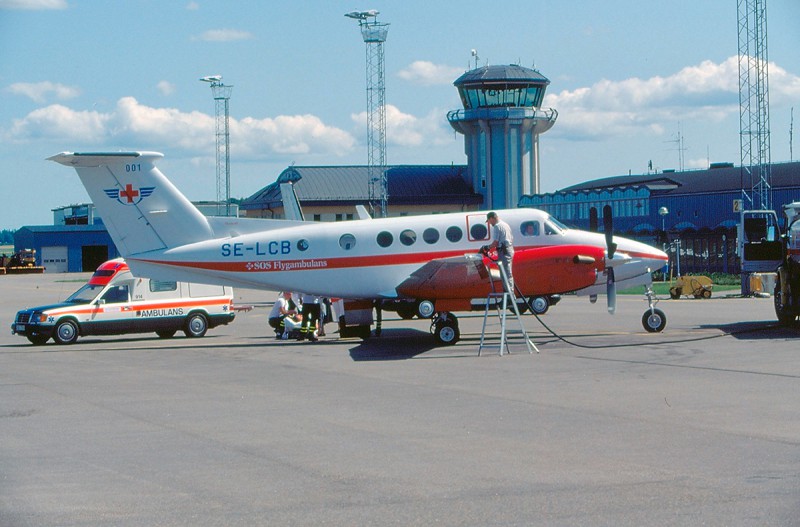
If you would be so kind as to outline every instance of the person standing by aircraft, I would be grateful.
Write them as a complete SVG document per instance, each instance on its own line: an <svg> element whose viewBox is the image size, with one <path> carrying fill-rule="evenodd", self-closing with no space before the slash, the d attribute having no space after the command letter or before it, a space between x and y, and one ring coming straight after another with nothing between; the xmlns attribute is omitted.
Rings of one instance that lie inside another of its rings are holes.
<svg viewBox="0 0 800 527"><path fill-rule="evenodd" d="M499 262L503 267L508 283L510 293L514 294L514 283L512 267L512 262L514 253L513 242L513 235L510 226L499 218L496 212L492 211L486 215L486 221L493 229L493 242L488 246L488 250L496 248Z"/></svg>
<svg viewBox="0 0 800 527"><path fill-rule="evenodd" d="M318 340L315 334L317 323L320 317L320 297L313 295L304 293L301 295L302 307L302 321L298 340L303 340L306 338L313 342Z"/></svg>

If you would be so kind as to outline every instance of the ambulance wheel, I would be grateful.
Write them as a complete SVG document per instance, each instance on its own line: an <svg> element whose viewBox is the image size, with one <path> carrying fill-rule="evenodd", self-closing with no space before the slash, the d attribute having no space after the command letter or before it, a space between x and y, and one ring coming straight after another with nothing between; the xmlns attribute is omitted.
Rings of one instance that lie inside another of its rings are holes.
<svg viewBox="0 0 800 527"><path fill-rule="evenodd" d="M434 325L434 335L439 343L445 345L453 345L459 340L460 334L457 322L451 319L439 320Z"/></svg>
<svg viewBox="0 0 800 527"><path fill-rule="evenodd" d="M206 317L200 313L194 313L189 316L186 322L184 332L187 337L194 338L198 338L202 337L206 334L208 327L208 323Z"/></svg>
<svg viewBox="0 0 800 527"><path fill-rule="evenodd" d="M44 335L40 335L36 334L38 335L27 335L27 339L34 345L44 345L49 339L49 337Z"/></svg>
<svg viewBox="0 0 800 527"><path fill-rule="evenodd" d="M64 345L68 344L72 344L76 342L78 338L78 326L73 320L65 320L60 322L56 325L53 337L56 343Z"/></svg>
<svg viewBox="0 0 800 527"><path fill-rule="evenodd" d="M175 334L177 330L159 330L161 331L156 331L156 335L157 334L159 338L164 339L172 338Z"/></svg>
<svg viewBox="0 0 800 527"><path fill-rule="evenodd" d="M652 314L649 309L642 315L642 324L645 330L651 333L661 332L666 327L666 316L664 312L659 309L653 309Z"/></svg>

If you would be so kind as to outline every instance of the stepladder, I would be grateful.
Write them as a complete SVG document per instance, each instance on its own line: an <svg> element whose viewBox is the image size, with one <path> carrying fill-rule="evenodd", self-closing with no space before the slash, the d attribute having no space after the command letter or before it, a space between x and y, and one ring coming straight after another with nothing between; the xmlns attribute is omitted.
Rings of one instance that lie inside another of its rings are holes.
<svg viewBox="0 0 800 527"><path fill-rule="evenodd" d="M539 354L538 349L530 339L522 319L516 297L510 286L508 278L503 266L498 264L497 266L489 269L491 289L486 298L482 329L478 355L480 356L484 348L489 346L486 336L490 313L492 309L497 312L500 326L500 333L497 353L501 356L510 352L508 340L508 319L509 309L519 325L519 332L524 340L529 354L535 350Z"/></svg>

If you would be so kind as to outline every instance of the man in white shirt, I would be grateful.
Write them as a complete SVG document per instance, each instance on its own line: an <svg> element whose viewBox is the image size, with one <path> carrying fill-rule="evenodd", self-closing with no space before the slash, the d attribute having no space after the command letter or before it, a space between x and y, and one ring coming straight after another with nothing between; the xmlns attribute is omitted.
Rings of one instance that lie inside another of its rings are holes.
<svg viewBox="0 0 800 527"><path fill-rule="evenodd" d="M486 215L487 222L493 229L493 242L489 245L489 249L496 248L498 255L498 261L503 267L508 281L509 291L514 295L514 282L512 268L512 262L514 253L513 242L513 235L510 226L499 218L496 212L492 211Z"/></svg>
<svg viewBox="0 0 800 527"><path fill-rule="evenodd" d="M287 338L288 334L291 330L296 328L297 324L294 318L297 316L297 310L292 308L290 304L292 299L292 292L285 291L281 293L275 302L268 318L269 325L276 331L276 338Z"/></svg>

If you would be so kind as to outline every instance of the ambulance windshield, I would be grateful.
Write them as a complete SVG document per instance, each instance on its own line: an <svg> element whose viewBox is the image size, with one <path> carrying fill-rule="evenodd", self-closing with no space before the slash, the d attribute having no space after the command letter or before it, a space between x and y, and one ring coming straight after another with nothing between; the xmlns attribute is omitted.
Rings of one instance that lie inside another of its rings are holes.
<svg viewBox="0 0 800 527"><path fill-rule="evenodd" d="M81 304L87 304L96 298L97 294L105 287L100 285L86 284L66 299L66 303Z"/></svg>

